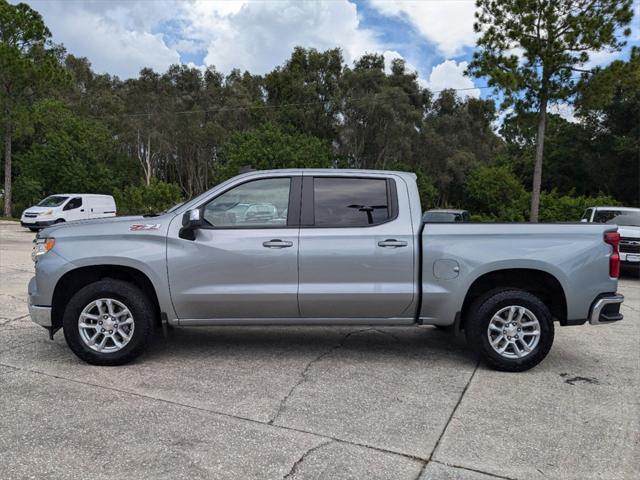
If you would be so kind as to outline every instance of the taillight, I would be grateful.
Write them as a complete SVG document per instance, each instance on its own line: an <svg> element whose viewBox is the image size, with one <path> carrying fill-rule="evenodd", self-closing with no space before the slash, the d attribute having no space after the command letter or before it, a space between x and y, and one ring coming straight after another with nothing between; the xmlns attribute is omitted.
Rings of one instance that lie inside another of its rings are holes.
<svg viewBox="0 0 640 480"><path fill-rule="evenodd" d="M610 257L609 268L609 273L610 277L617 278L619 277L620 269L620 259L619 252L620 234L617 232L605 232L604 237L605 242L613 247L612 253Z"/></svg>

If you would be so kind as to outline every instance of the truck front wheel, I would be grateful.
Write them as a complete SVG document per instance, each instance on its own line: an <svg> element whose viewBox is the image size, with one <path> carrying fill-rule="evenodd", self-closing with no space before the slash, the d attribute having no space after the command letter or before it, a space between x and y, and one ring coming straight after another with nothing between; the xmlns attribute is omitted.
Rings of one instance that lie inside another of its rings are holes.
<svg viewBox="0 0 640 480"><path fill-rule="evenodd" d="M548 308L537 296L525 291L513 289L500 289L488 293L476 300L470 309L470 315L465 324L465 331L468 344L488 366L497 370L513 372L525 371L534 367L546 357L552 345L554 337L554 327L552 317Z"/></svg>
<svg viewBox="0 0 640 480"><path fill-rule="evenodd" d="M127 363L141 354L149 342L153 328L154 308L145 294L133 284L121 280L105 279L87 285L74 294L65 308L63 319L64 336L68 345L77 356L88 363L96 365L119 365Z"/></svg>

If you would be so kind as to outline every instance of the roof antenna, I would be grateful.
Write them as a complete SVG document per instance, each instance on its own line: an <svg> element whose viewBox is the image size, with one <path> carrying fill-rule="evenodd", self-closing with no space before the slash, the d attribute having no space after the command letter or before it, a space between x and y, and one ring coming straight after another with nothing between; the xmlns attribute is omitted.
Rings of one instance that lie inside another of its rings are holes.
<svg viewBox="0 0 640 480"><path fill-rule="evenodd" d="M238 173L241 174L252 172L257 170L251 167L253 166L249 165L241 166Z"/></svg>

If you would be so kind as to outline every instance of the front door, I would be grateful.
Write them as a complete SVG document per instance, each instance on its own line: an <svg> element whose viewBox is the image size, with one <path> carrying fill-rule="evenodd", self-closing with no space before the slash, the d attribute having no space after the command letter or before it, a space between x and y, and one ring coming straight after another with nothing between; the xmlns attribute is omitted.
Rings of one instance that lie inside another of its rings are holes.
<svg viewBox="0 0 640 480"><path fill-rule="evenodd" d="M299 306L302 317L357 319L376 318L406 318L412 316L415 285L414 254L414 237L406 188L403 182L394 177L349 178L336 176L304 177L299 260Z"/></svg>
<svg viewBox="0 0 640 480"><path fill-rule="evenodd" d="M66 221L71 221L85 219L89 216L85 214L85 207L86 207L83 203L83 197L73 197L63 206L64 216Z"/></svg>
<svg viewBox="0 0 640 480"><path fill-rule="evenodd" d="M168 265L171 297L179 319L226 319L295 318L299 316L297 301L298 274L297 268L299 207L300 177L286 177L259 178L233 186L202 206L205 226L195 231L195 240L180 238L174 225L180 218L173 219L168 241Z"/></svg>

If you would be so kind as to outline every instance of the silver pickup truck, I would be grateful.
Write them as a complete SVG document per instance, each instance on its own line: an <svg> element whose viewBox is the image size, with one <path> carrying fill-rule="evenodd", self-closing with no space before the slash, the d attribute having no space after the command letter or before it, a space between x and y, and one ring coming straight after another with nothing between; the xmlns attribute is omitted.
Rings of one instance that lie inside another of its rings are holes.
<svg viewBox="0 0 640 480"><path fill-rule="evenodd" d="M470 347L491 367L507 371L523 371L536 365L549 353L554 337L554 325L604 324L621 320L620 307L624 297L616 293L619 262L617 226L596 224L516 224L424 223L414 174L389 171L300 169L250 172L228 180L200 196L157 216L112 218L69 223L44 229L37 235L34 248L35 276L28 285L30 317L53 333L62 328L69 347L79 358L96 365L119 365L134 359L146 348L155 326L252 325L320 325L433 326L464 331Z"/></svg>

